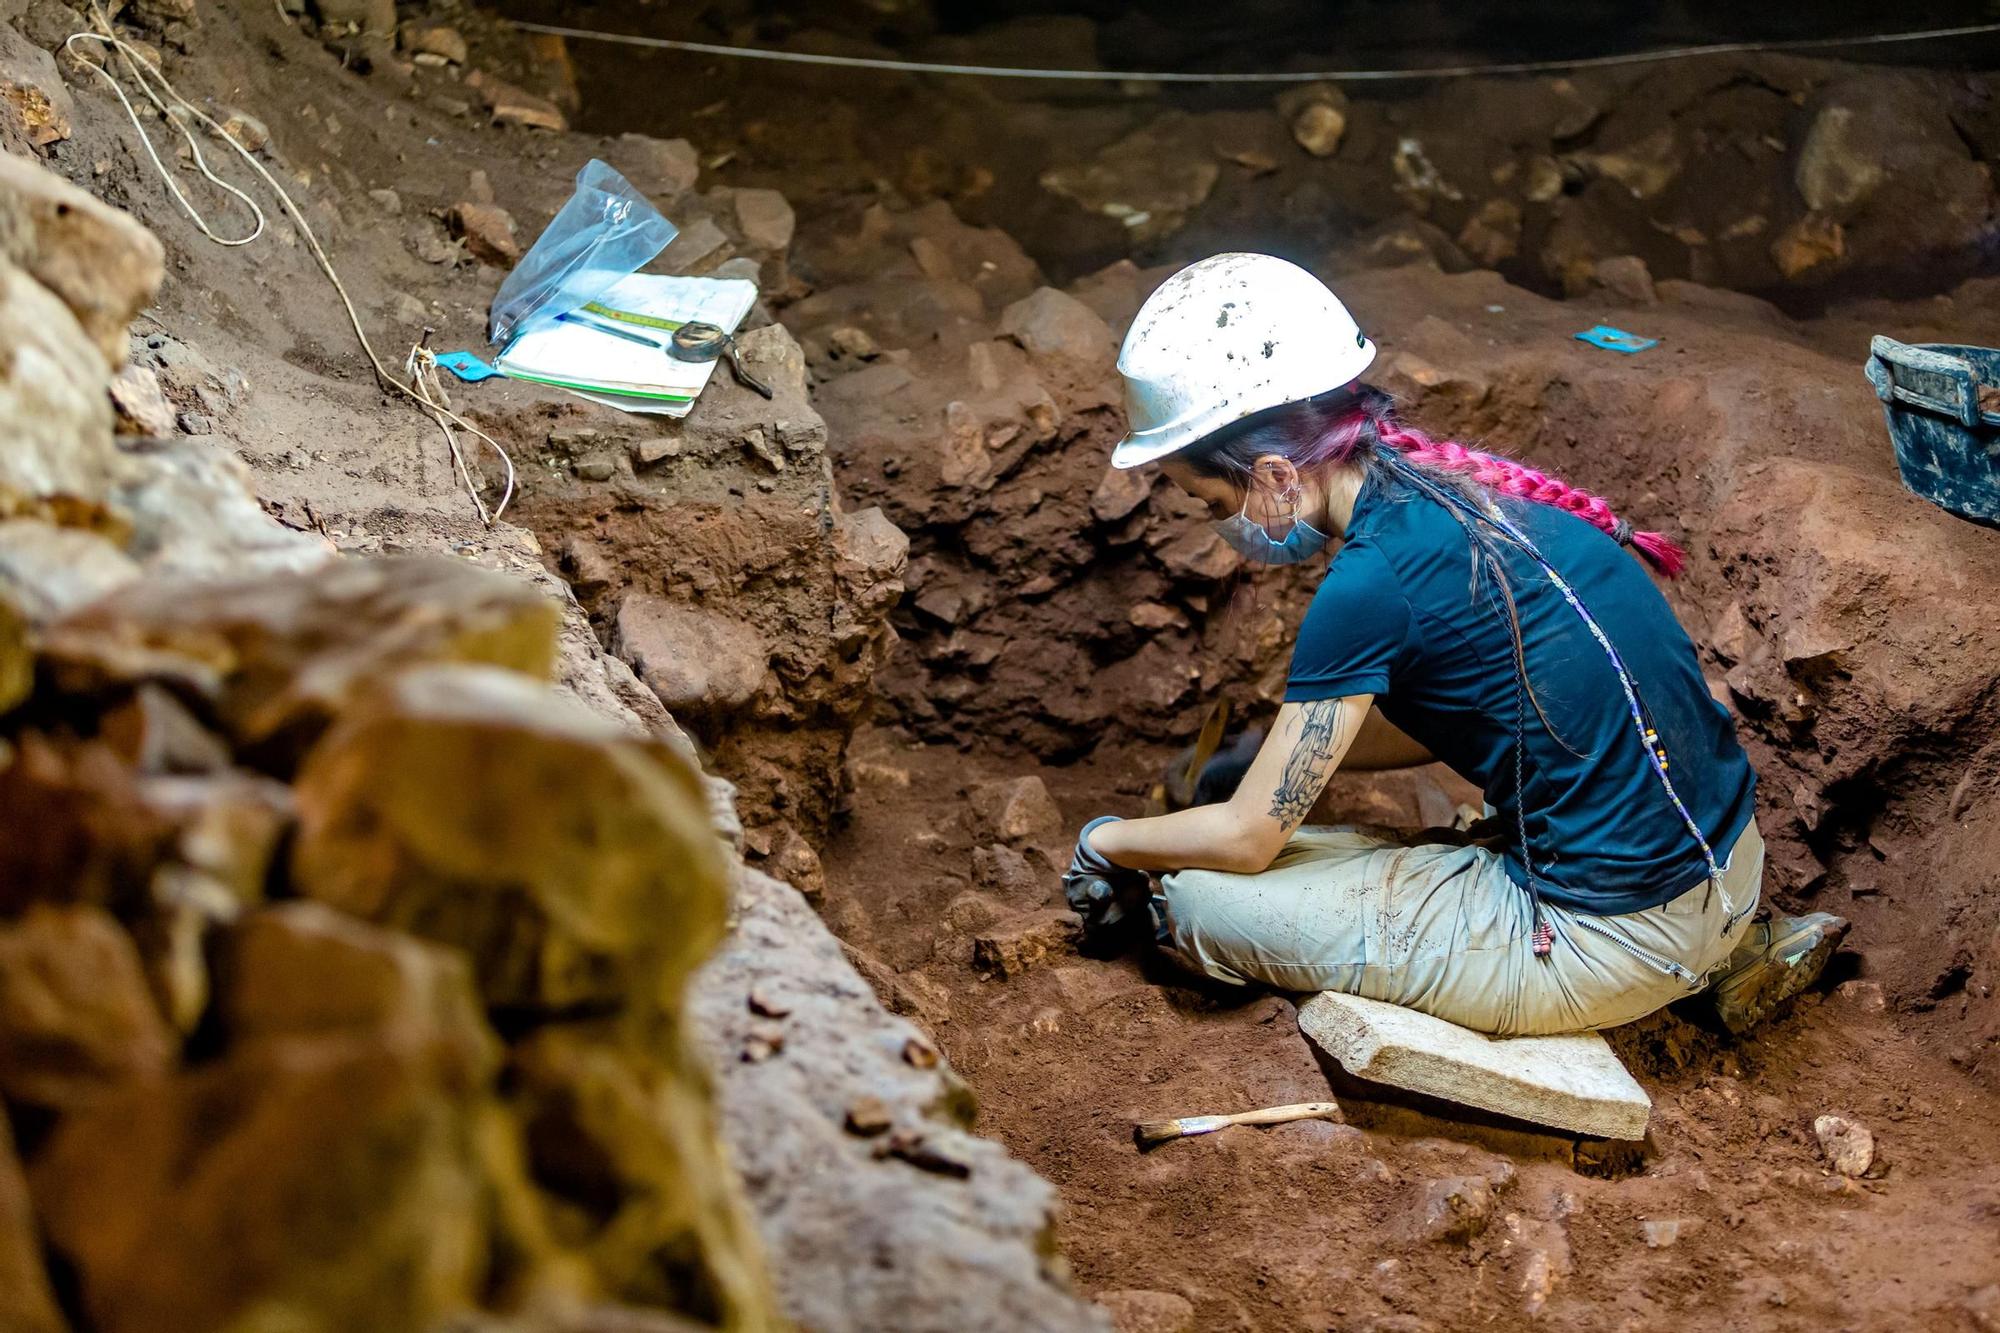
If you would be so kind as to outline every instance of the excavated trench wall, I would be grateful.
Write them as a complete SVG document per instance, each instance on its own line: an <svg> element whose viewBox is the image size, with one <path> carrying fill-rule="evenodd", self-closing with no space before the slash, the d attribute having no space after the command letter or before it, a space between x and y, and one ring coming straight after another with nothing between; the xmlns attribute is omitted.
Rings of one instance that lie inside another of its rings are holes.
<svg viewBox="0 0 2000 1333"><path fill-rule="evenodd" d="M1927 506L1902 489L1857 359L1819 352L1775 309L1750 299L1670 281L1643 311L1610 314L1663 339L1642 357L1613 356L1572 339L1582 313L1482 274L1415 265L1348 275L1341 291L1385 350L1371 375L1430 430L1521 455L1611 497L1636 522L1682 533L1694 553L1692 573L1669 591L1757 761L1776 901L1830 908L1857 919L1860 964L1909 1009L1943 1008L1965 1063L1990 1066L1996 906L1980 866L2000 832L1991 812L1995 628L1978 610L2000 595L2000 555L1989 534ZM819 374L840 484L852 496L879 505L911 534L910 591L896 617L905 642L880 678L897 720L921 736L1066 758L1105 744L1189 738L1205 703L1220 692L1252 707L1273 702L1312 575L1263 575L1229 592L1238 571L1195 507L1163 480L1110 471L1114 338L1158 273L1117 266L1064 292L1029 289L1033 271L998 233L967 228L936 206L902 213L871 209L853 230L801 259L820 289L785 312ZM1959 292L1961 317L1991 320L1985 283ZM1865 346L1851 327L1829 328L1830 345ZM1872 311L1902 328L1911 314Z"/></svg>

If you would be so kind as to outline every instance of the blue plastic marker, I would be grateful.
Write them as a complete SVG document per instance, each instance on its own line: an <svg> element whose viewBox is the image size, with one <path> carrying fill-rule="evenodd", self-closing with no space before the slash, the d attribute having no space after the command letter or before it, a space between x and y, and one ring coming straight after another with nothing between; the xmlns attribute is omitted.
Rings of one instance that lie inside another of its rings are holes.
<svg viewBox="0 0 2000 1333"><path fill-rule="evenodd" d="M449 371L462 381L475 383L491 378L505 376L503 372L469 351L459 351L436 355L436 364Z"/></svg>
<svg viewBox="0 0 2000 1333"><path fill-rule="evenodd" d="M1601 324L1574 335L1576 339L1600 348L1626 354L1633 354L1658 345L1659 339L1646 338Z"/></svg>

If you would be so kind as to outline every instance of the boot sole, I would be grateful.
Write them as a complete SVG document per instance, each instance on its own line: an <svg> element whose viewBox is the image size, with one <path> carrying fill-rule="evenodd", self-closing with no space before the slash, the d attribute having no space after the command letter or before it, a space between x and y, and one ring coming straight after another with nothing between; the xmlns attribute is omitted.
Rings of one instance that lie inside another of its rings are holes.
<svg viewBox="0 0 2000 1333"><path fill-rule="evenodd" d="M1742 1036L1818 979L1826 963L1851 928L1850 922L1827 913L1814 913L1802 919L1807 927L1795 930L1768 948L1766 961L1749 970L1743 981L1732 987L1725 983L1717 986L1715 996L1717 1013L1731 1033ZM1747 984L1753 977L1768 976L1768 983L1762 988ZM1776 961L1803 945L1804 952L1783 963Z"/></svg>

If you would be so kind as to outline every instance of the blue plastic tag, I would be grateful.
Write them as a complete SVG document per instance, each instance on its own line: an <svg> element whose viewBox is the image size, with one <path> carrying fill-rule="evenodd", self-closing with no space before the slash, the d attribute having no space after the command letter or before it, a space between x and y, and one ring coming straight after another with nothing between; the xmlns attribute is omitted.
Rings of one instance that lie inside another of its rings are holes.
<svg viewBox="0 0 2000 1333"><path fill-rule="evenodd" d="M1636 353L1657 345L1659 340L1636 335L1601 324L1574 335L1576 339L1603 349L1628 354Z"/></svg>
<svg viewBox="0 0 2000 1333"><path fill-rule="evenodd" d="M462 381L475 383L491 378L503 376L502 372L469 351L457 351L436 355L436 364L449 371Z"/></svg>

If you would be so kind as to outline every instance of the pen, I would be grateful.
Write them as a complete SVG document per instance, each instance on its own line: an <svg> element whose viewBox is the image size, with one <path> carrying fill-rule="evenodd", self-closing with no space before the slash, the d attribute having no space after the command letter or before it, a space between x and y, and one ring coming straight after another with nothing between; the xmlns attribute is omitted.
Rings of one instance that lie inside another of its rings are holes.
<svg viewBox="0 0 2000 1333"><path fill-rule="evenodd" d="M617 337L659 351L665 350L661 344L651 339L569 312L557 315L559 321L575 323L607 335Z"/></svg>

